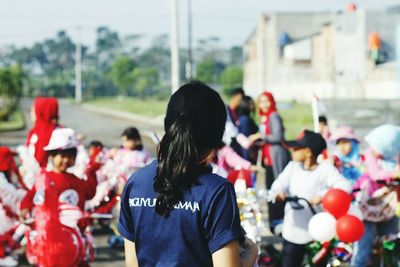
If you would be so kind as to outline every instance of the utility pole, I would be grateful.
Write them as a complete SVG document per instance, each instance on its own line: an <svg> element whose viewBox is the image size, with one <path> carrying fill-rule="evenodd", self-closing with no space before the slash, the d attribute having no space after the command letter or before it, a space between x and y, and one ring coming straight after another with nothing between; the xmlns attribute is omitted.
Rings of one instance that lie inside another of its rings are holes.
<svg viewBox="0 0 400 267"><path fill-rule="evenodd" d="M79 104L82 102L82 94L81 75L82 68L81 55L81 27L78 27L77 32L78 32L77 37L75 55L75 102Z"/></svg>
<svg viewBox="0 0 400 267"><path fill-rule="evenodd" d="M190 81L193 80L193 65L192 46L192 5L191 0L187 0L188 8L188 44L187 53L186 70L186 81Z"/></svg>
<svg viewBox="0 0 400 267"><path fill-rule="evenodd" d="M172 0L172 18L171 41L171 87L172 85L171 92L173 93L178 89L180 85L179 72L179 41L178 18L178 0Z"/></svg>

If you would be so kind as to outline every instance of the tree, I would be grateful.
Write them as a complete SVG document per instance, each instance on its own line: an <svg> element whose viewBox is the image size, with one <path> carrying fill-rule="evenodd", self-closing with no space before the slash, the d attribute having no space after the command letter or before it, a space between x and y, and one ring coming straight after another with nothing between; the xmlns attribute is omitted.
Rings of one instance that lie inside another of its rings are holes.
<svg viewBox="0 0 400 267"><path fill-rule="evenodd" d="M17 105L20 97L22 93L23 81L24 81L25 75L19 65L14 65L7 68L0 68L0 94L1 98L0 113L0 120L7 119L8 115Z"/></svg>
<svg viewBox="0 0 400 267"><path fill-rule="evenodd" d="M127 96L130 92L133 86L134 78L133 71L135 67L135 62L131 59L127 57L119 57L112 65L111 70L109 74L109 76L114 85L119 89L120 94Z"/></svg>
<svg viewBox="0 0 400 267"><path fill-rule="evenodd" d="M211 59L205 59L197 64L196 71L196 79L202 82L207 83L213 83L214 81L213 76L214 78L214 74L213 70L214 66L214 61Z"/></svg>
<svg viewBox="0 0 400 267"><path fill-rule="evenodd" d="M146 93L150 93L153 88L158 84L158 72L156 68L152 67L140 67L134 69L132 75L133 73L134 85L134 90L142 99L145 97Z"/></svg>
<svg viewBox="0 0 400 267"><path fill-rule="evenodd" d="M241 66L237 65L233 65L226 68L222 73L220 82L222 87L222 91L226 94L229 95L231 92L231 90L237 87L241 87L243 82L243 70Z"/></svg>
<svg viewBox="0 0 400 267"><path fill-rule="evenodd" d="M238 46L234 46L229 49L230 62L228 63L231 65L242 65L243 63L243 52L242 47Z"/></svg>

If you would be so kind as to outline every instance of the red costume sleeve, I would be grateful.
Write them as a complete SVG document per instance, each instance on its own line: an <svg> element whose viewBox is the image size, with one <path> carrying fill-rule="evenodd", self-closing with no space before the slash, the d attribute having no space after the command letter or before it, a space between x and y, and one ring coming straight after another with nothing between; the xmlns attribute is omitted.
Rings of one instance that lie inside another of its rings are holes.
<svg viewBox="0 0 400 267"><path fill-rule="evenodd" d="M85 196L86 200L92 199L95 196L98 182L97 181L96 171L101 167L101 164L97 163L91 163L86 170L87 180L85 184L85 188L86 192Z"/></svg>
<svg viewBox="0 0 400 267"><path fill-rule="evenodd" d="M31 211L33 207L33 199L36 193L36 188L34 185L31 190L30 189L22 200L20 205L20 209L22 210L25 209L29 209L27 210Z"/></svg>

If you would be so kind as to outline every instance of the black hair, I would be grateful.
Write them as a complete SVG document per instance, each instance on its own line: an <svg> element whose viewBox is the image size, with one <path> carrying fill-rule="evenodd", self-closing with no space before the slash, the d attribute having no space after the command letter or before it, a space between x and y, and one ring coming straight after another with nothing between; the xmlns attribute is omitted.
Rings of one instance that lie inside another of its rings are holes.
<svg viewBox="0 0 400 267"><path fill-rule="evenodd" d="M94 140L90 142L88 146L89 147L98 147L103 148L104 146L102 142L97 140Z"/></svg>
<svg viewBox="0 0 400 267"><path fill-rule="evenodd" d="M230 92L229 96L232 97L237 96L235 95L240 95L244 96L245 94L244 90L242 89L244 88L239 87L232 89Z"/></svg>
<svg viewBox="0 0 400 267"><path fill-rule="evenodd" d="M128 140L140 140L141 142L141 137L139 132L137 128L135 127L128 127L130 128L126 128L121 135L121 136L125 136Z"/></svg>
<svg viewBox="0 0 400 267"><path fill-rule="evenodd" d="M244 96L241 100L239 106L237 110L237 114L240 116L242 115L247 116L251 116L251 115L254 110L251 109L252 106L255 107L255 105L253 99L249 96Z"/></svg>
<svg viewBox="0 0 400 267"><path fill-rule="evenodd" d="M55 156L60 154L63 155L71 156L76 157L77 155L77 148L73 147L75 148L61 149L59 149L47 151L48 155L51 156Z"/></svg>
<svg viewBox="0 0 400 267"><path fill-rule="evenodd" d="M203 83L197 82L192 82L182 86L172 95L168 104L166 115L164 122L165 133L159 145L158 152L158 160L157 173L153 185L154 189L157 193L157 197L155 211L162 216L167 217L175 204L179 202L183 196L183 191L190 188L196 182L196 178L202 173L208 171L208 167L200 163L209 152L222 146L222 140L227 116L224 104L218 93Z"/></svg>
<svg viewBox="0 0 400 267"><path fill-rule="evenodd" d="M327 124L328 122L327 117L323 115L320 115L318 119L319 123L322 123Z"/></svg>

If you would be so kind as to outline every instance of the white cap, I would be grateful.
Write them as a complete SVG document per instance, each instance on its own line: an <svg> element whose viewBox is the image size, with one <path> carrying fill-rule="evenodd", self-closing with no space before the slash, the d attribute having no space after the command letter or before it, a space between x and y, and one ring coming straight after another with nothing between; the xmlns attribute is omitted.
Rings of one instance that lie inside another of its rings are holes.
<svg viewBox="0 0 400 267"><path fill-rule="evenodd" d="M75 136L75 131L69 128L56 128L52 133L49 143L44 149L45 151L56 150L63 150L71 148L75 148L78 147L79 143Z"/></svg>

